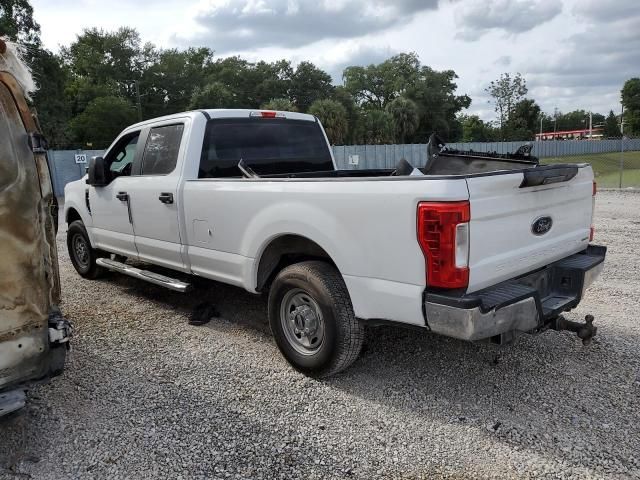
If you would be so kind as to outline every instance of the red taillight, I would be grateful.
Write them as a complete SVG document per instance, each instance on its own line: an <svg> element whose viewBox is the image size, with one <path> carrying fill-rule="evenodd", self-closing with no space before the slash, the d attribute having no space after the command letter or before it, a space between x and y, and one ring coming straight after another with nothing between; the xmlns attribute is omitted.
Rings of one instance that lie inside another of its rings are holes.
<svg viewBox="0 0 640 480"><path fill-rule="evenodd" d="M597 192L597 184L595 180L593 182L592 192L592 196L596 196Z"/></svg>
<svg viewBox="0 0 640 480"><path fill-rule="evenodd" d="M262 110L261 115L263 118L275 118L276 116L276 112L274 111L263 111Z"/></svg>
<svg viewBox="0 0 640 480"><path fill-rule="evenodd" d="M593 241L595 233L595 227L592 225L590 228L589 242Z"/></svg>
<svg viewBox="0 0 640 480"><path fill-rule="evenodd" d="M468 201L460 202L422 202L418 204L417 221L417 227L418 241L425 257L427 281L428 286L444 288L462 288L468 286L469 274L466 257L464 259L464 266L460 266L461 261L456 262L456 250L463 248L468 249L468 244L460 245L462 241L468 242L468 228L464 229L467 239L456 239L459 225L468 223L470 219L470 205ZM468 251L460 255L467 255Z"/></svg>

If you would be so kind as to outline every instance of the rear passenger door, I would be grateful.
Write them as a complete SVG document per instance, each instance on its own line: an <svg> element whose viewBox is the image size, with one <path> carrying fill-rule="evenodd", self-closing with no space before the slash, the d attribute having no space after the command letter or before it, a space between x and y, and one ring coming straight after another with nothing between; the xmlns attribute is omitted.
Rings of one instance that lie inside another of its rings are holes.
<svg viewBox="0 0 640 480"><path fill-rule="evenodd" d="M140 259L177 270L185 270L185 264L183 260L178 211L178 186L180 182L184 150L183 139L187 137L185 130L188 121L172 121L154 125L148 130L141 160L137 167L135 187L129 192L136 245Z"/></svg>

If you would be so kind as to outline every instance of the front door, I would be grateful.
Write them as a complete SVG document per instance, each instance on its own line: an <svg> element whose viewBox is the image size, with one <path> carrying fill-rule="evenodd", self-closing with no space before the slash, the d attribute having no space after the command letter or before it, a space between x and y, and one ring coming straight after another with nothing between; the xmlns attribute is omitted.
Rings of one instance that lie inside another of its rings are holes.
<svg viewBox="0 0 640 480"><path fill-rule="evenodd" d="M178 270L185 270L185 265L181 253L182 249L178 216L178 187L181 170L177 167L179 155L184 151L181 147L185 123L172 123L156 125L150 128L142 156L139 174L135 177L136 187L130 193L130 206L133 220L136 244L140 259L159 265Z"/></svg>
<svg viewBox="0 0 640 480"><path fill-rule="evenodd" d="M135 181L134 177L131 177L134 160L139 148L138 141L140 137L140 131L135 131L122 136L115 145L105 156L105 161L110 167L110 174L111 180L106 186L89 186L89 206L92 218L92 224L90 228L95 247L114 253L121 254L135 259L138 255L135 244L134 237L133 221L130 210L130 199L129 195Z"/></svg>

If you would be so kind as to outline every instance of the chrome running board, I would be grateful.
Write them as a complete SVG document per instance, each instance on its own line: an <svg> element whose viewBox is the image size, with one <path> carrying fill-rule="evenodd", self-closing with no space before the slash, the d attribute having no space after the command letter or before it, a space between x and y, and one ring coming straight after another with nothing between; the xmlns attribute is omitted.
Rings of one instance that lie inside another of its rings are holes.
<svg viewBox="0 0 640 480"><path fill-rule="evenodd" d="M106 258L96 258L96 264L107 269L149 282L178 292L183 293L190 289L190 284L176 279L145 270L133 267L117 261Z"/></svg>

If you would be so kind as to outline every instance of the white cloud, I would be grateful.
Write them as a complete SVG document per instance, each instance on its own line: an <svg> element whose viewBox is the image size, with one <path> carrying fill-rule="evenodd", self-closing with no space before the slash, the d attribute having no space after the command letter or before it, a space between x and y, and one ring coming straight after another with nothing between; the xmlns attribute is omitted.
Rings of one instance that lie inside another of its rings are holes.
<svg viewBox="0 0 640 480"><path fill-rule="evenodd" d="M440 0L389 2L378 0L306 0L220 0L175 2L170 0L111 0L107 2L96 0L32 0L37 21L41 23L45 45L55 50L58 44L68 45L82 29L95 26L112 30L123 25L137 28L143 39L163 47L207 46L217 51L217 57L226 55L221 45L252 61L288 59L295 63L308 60L325 69L339 84L342 69L347 65L377 63L398 52L416 51L424 64L438 70L453 69L458 75L458 94L470 94L473 100L470 110L488 120L495 117L483 88L503 72L521 72L530 87L529 97L534 98L547 113L557 107L564 112L579 108L605 113L612 108L619 110L620 89L626 79L640 75L640 11L637 0L563 0L563 11L557 15L559 2L531 0L486 0ZM200 15L212 12L222 7L223 16L209 22L199 22ZM241 32L246 37L234 44L235 31ZM464 40L471 30L477 36L475 41ZM226 18L226 24L220 25L221 18Z"/></svg>
<svg viewBox="0 0 640 480"><path fill-rule="evenodd" d="M195 19L200 28L197 34L176 36L176 41L183 44L197 42L208 44L218 52L234 52L252 48L261 48L273 46L295 48L329 38L353 38L384 30L410 20L415 13L436 9L439 0L396 0L393 4L382 0L353 0L349 1L329 0L218 0L203 2L199 7Z"/></svg>
<svg viewBox="0 0 640 480"><path fill-rule="evenodd" d="M467 41L475 41L488 32L495 30L515 34L526 32L556 17L562 10L562 3L558 0L470 0L459 3L456 12L456 20L459 28L458 37Z"/></svg>

